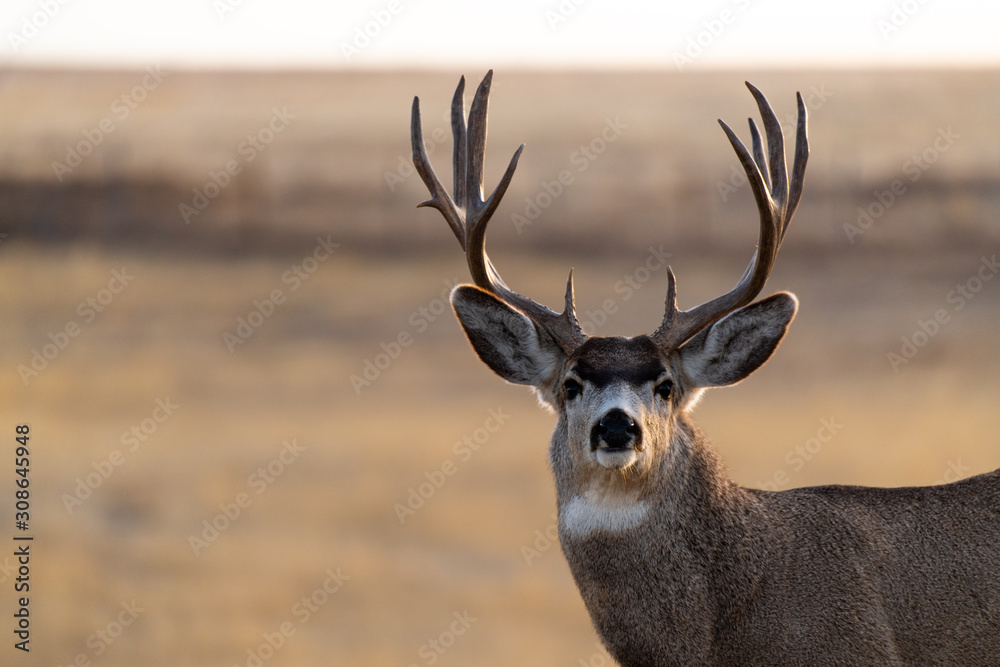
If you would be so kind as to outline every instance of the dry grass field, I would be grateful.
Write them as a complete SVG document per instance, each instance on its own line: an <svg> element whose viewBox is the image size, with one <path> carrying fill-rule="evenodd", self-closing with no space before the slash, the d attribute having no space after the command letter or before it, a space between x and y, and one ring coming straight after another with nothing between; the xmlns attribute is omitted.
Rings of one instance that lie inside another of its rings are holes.
<svg viewBox="0 0 1000 667"><path fill-rule="evenodd" d="M0 436L8 439L0 474L0 540L14 537L14 426L31 426L31 654L13 650L14 547L0 555L2 665L607 665L553 535L554 491L545 457L552 420L525 388L504 385L476 359L442 297L449 285L466 279L460 251L436 212L411 208L425 196L418 179L397 172L408 149L408 105L420 94L428 133L439 127L457 75L171 74L60 183L50 164L112 112L112 100L143 78L137 73L6 72L0 88L0 341ZM684 308L731 287L752 251L757 216L747 188L728 184L736 160L713 119L723 117L745 136L744 118L755 111L741 79L752 78L783 114L794 111L794 90L829 92L811 115L812 157L804 197L767 290L794 290L803 304L784 344L769 364L742 385L709 393L695 415L740 483L778 489L817 484L917 485L947 481L1000 467L1000 268L1000 144L994 127L1000 108L998 73L498 74L492 105L487 179L491 187L520 140L529 144L491 236L491 254L510 285L547 304L559 304L567 270L574 266L580 318L600 335L648 333L662 317L665 270L644 270L652 248L670 252ZM177 208L230 159L244 167L196 221L185 226ZM298 116L251 164L237 147L284 106ZM571 170L573 182L520 231L515 220L562 170ZM628 126L582 169L572 155L617 118ZM843 229L893 188L895 199L856 237ZM449 136L434 161L448 175Z"/></svg>

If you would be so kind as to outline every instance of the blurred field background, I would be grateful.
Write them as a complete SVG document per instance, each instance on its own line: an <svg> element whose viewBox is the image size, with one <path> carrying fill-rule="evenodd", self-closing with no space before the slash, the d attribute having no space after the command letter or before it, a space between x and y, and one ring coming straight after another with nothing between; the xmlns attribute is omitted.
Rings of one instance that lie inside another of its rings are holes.
<svg viewBox="0 0 1000 667"><path fill-rule="evenodd" d="M545 456L553 421L525 388L506 386L475 359L443 299L449 285L467 280L461 252L438 213L413 207L427 195L408 163L411 97L419 94L437 173L450 183L451 136L444 116L460 73L194 73L141 71L0 71L0 384L0 428L12 452L15 424L30 423L32 454L32 649L29 661L5 644L0 663L43 665L597 665L606 663L553 535L554 491ZM810 106L811 156L804 195L767 290L790 289L801 298L800 312L777 356L745 384L709 394L695 416L740 483L774 489L820 484L918 485L948 481L1000 467L1000 281L994 259L1000 246L1000 72L972 71L629 73L497 71L492 97L486 183L492 189L519 142L527 143L517 174L491 225L490 254L511 287L550 305L559 304L567 270L574 266L580 319L600 336L649 333L661 319L666 275L650 258L664 251L678 276L681 308L730 289L753 250L758 214L716 117L747 137L745 117L758 115L743 79L760 86L782 118L794 118L796 89ZM12 555L0 556L0 606L9 643L14 607ZM179 207L192 204L232 161L240 168L188 225ZM9 455L0 473L0 526L13 531L13 463ZM23 371L46 348L51 353L36 376ZM241 318L260 324L238 345ZM484 72L466 70L468 99ZM86 150L69 172L53 167ZM557 193L553 183L565 170L572 180ZM159 423L158 401L176 407ZM280 112L285 127L262 134ZM226 526L214 538L203 522Z"/></svg>

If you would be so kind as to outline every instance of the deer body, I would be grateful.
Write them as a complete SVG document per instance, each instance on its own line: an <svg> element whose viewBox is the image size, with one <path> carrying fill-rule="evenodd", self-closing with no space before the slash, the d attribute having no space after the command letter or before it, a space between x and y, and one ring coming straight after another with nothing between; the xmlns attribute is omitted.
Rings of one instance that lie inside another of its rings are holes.
<svg viewBox="0 0 1000 667"><path fill-rule="evenodd" d="M519 147L494 193L485 199L482 187L490 72L479 87L466 125L462 81L452 103L455 181L453 198L431 169L421 135L418 100L414 99L412 127L414 164L433 197L426 204L442 212L465 251L474 283L454 289L451 304L475 352L506 381L531 386L559 419L550 443L550 461L556 482L560 543L595 627L613 656L624 666L711 665L1000 665L1000 471L943 486L891 489L833 486L770 492L742 488L731 481L711 447L690 420L690 411L706 389L736 384L761 366L776 349L797 311L797 298L783 291L757 301L800 197L808 151L805 108L801 96L793 168L787 174L780 123L762 94L749 84L765 124L767 152L753 120L751 151L722 123L748 178L760 215L759 245L742 277L732 291L689 310L677 309L675 277L669 267L665 316L655 333L631 338L586 337L576 320L571 272L564 311L558 314L509 289L485 253L485 227L509 183L521 151Z"/></svg>

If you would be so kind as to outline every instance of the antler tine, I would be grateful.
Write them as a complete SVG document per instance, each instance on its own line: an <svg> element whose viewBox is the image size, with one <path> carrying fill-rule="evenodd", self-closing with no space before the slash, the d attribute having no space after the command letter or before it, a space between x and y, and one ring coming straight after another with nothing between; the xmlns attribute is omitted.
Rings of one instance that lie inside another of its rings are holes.
<svg viewBox="0 0 1000 667"><path fill-rule="evenodd" d="M465 201L459 201L459 205L464 207L466 216L466 252L471 276L476 284L489 289L509 291L498 273L489 260L485 248L485 236L488 223L509 185L524 145L520 145L514 154L508 167L494 191L485 201L483 187L488 105L492 74L491 69L484 78L476 92L469 115L468 130L464 130L464 121L455 117L453 108L453 125L463 123L463 135L466 139L464 182ZM460 179L456 173L456 183ZM521 296L510 292L515 297Z"/></svg>
<svg viewBox="0 0 1000 667"><path fill-rule="evenodd" d="M807 160L809 154L807 130L807 111L801 94L797 92L797 128L795 154L794 153L790 190L788 202L786 209L786 218L782 232L782 238L787 225L797 208L801 197Z"/></svg>
<svg viewBox="0 0 1000 667"><path fill-rule="evenodd" d="M451 121L453 136L453 176L455 199L458 205L465 208L467 200L466 182L468 150L464 99L465 77L462 76L453 97L451 111ZM463 241L463 250L465 246Z"/></svg>
<svg viewBox="0 0 1000 667"><path fill-rule="evenodd" d="M663 349L676 348L716 321L753 301L763 288L772 268L785 232L800 199L808 154L807 115L801 95L797 95L798 115L795 153L790 184L787 176L781 127L773 110L759 90L747 82L747 86L755 98L762 117L768 148L768 158L766 164L760 135L752 119L750 125L753 150L752 154L724 121L719 122L731 143L746 174L756 201L760 217L760 226L757 248L740 280L730 292L686 311L678 311L676 305L676 283L672 271L668 271L668 292L663 322L650 338Z"/></svg>
<svg viewBox="0 0 1000 667"><path fill-rule="evenodd" d="M431 199L417 206L431 206L440 211L457 237L466 255L471 277L476 285L492 293L523 312L547 332L569 354L585 341L586 337L576 319L573 303L572 271L567 285L566 310L559 314L509 289L488 257L485 247L485 238L488 222L508 188L525 144L519 146L494 191L485 200L483 187L488 104L493 72L489 70L478 88L471 107L467 125L464 115L464 76L460 81L453 98L451 117L454 142L453 156L455 198L448 194L433 170L423 143L418 99L414 98L411 126L411 135L414 165L431 194Z"/></svg>
<svg viewBox="0 0 1000 667"><path fill-rule="evenodd" d="M747 81L746 85L755 99L763 122L766 136L769 160L767 167L770 174L769 189L781 216L788 199L788 185L784 151L784 142L781 127L776 115L761 91ZM760 162L759 171L764 172L764 163Z"/></svg>
<svg viewBox="0 0 1000 667"><path fill-rule="evenodd" d="M431 195L432 198L417 205L418 207L431 207L437 209L445 218L462 247L465 248L465 230L464 223L452 199L438 178L429 161L422 134L422 125L418 97L414 97L411 115L411 132L412 158L414 165Z"/></svg>
<svg viewBox="0 0 1000 667"><path fill-rule="evenodd" d="M759 165L766 164L766 158L763 149L761 137L756 124L752 118L748 118L748 122L751 134L753 158L755 163ZM770 188L769 173L766 170L762 172L762 176L767 187Z"/></svg>

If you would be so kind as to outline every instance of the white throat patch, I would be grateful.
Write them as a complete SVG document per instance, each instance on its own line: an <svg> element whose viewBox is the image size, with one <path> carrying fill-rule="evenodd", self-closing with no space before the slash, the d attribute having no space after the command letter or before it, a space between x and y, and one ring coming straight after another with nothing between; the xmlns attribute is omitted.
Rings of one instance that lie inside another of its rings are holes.
<svg viewBox="0 0 1000 667"><path fill-rule="evenodd" d="M598 532L619 533L640 525L646 518L648 507L646 501L617 501L605 499L593 499L582 496L575 496L567 504L562 513L561 521L564 528L568 533L576 537L584 537Z"/></svg>

